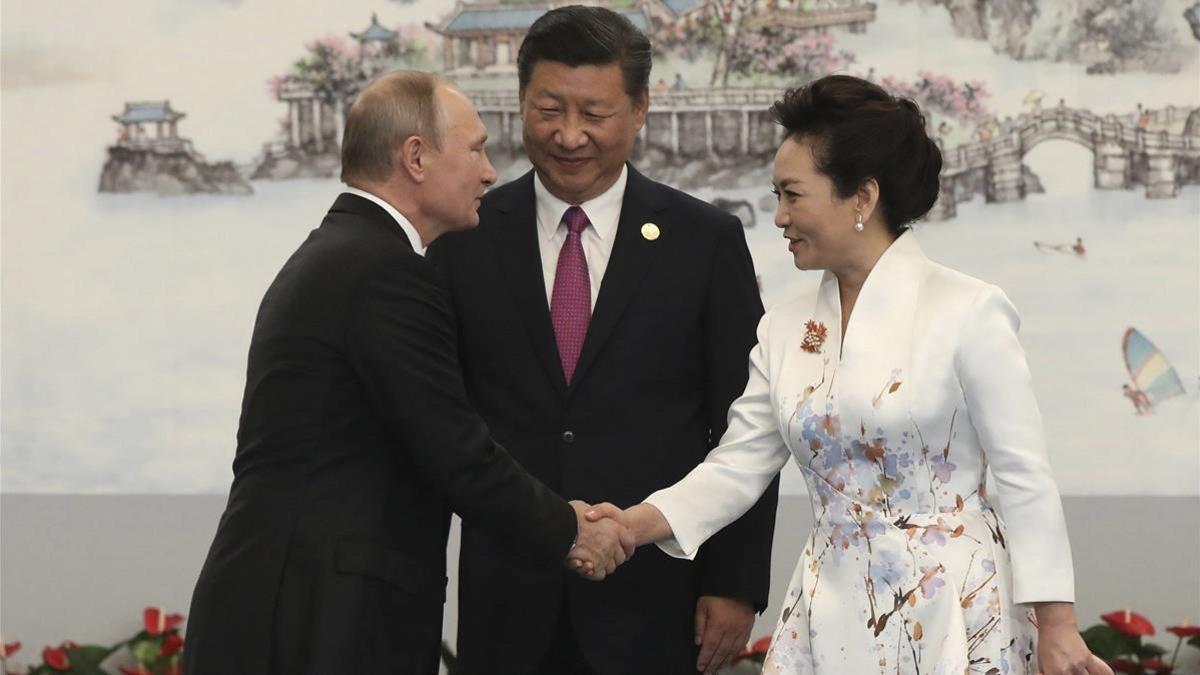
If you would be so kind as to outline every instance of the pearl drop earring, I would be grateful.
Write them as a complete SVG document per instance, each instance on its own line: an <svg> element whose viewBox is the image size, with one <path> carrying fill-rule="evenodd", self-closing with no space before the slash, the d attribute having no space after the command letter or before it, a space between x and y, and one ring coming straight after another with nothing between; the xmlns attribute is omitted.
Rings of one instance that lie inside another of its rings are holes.
<svg viewBox="0 0 1200 675"><path fill-rule="evenodd" d="M862 214L860 211L856 212L854 228L856 232L863 232L865 227Z"/></svg>

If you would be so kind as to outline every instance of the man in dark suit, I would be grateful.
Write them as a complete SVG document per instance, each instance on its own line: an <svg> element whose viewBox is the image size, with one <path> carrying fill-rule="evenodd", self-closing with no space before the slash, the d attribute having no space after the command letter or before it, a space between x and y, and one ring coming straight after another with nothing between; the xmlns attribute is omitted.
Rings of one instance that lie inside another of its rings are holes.
<svg viewBox="0 0 1200 675"><path fill-rule="evenodd" d="M445 585L445 550L451 511L504 542L510 564L560 564L569 556L595 566L593 578L601 578L624 559L621 527L595 530L578 519L583 503L567 503L521 469L489 436L487 427L467 403L456 356L453 316L423 251L440 233L476 226L478 199L496 177L484 150L486 130L465 96L440 78L423 73L398 71L385 75L363 91L348 115L343 150L343 180L351 187L336 200L325 219L285 264L262 301L253 334L230 498L193 595L184 668L189 675L382 673L434 675L438 670Z"/></svg>
<svg viewBox="0 0 1200 675"><path fill-rule="evenodd" d="M648 179L626 164L648 108L650 44L626 19L604 8L574 6L551 10L532 25L520 49L518 63L524 146L535 170L485 196L478 230L444 238L431 251L457 311L461 357L468 394L497 437L531 473L560 493L630 505L677 481L705 457L724 431L728 406L746 385L748 356L762 310L751 259L738 220L707 204ZM495 534L464 521L460 568L458 656L465 675L670 674L715 670L745 645L756 613L766 606L777 487L773 486L758 506L706 546L695 563L673 559L649 547L602 584L586 584L553 565L515 567Z"/></svg>

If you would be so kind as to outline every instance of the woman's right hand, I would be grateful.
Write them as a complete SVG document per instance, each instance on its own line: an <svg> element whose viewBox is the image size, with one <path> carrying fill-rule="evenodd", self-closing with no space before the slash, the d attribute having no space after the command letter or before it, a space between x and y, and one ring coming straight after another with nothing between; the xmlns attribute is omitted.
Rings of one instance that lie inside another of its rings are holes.
<svg viewBox="0 0 1200 675"><path fill-rule="evenodd" d="M636 546L671 538L673 534L670 524L657 508L647 503L640 503L623 510L610 503L603 503L594 507L584 515L590 521L595 522L605 518L612 518L633 532Z"/></svg>
<svg viewBox="0 0 1200 675"><path fill-rule="evenodd" d="M1078 630L1073 603L1065 602L1045 602L1035 604L1038 629L1038 675L1114 675L1109 666L1089 651Z"/></svg>

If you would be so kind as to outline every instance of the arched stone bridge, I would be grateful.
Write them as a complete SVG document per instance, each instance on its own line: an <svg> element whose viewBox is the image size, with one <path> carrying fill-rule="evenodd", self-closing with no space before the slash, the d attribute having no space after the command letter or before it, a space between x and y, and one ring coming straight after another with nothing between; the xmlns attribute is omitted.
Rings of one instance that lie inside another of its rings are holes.
<svg viewBox="0 0 1200 675"><path fill-rule="evenodd" d="M1191 110L1173 107L1145 113L1150 129L1141 126L1135 116L1100 116L1085 110L1058 106L1019 116L994 138L968 143L943 151L942 193L930 216L935 220L954 217L957 204L982 193L988 202L1004 202L1024 199L1027 190L1021 161L1030 150L1047 140L1067 140L1088 148L1094 154L1094 184L1099 189L1130 189L1142 185L1148 198L1168 198L1176 196L1180 185L1200 183L1200 135L1173 133L1164 127L1178 126L1177 121L1184 119Z"/></svg>

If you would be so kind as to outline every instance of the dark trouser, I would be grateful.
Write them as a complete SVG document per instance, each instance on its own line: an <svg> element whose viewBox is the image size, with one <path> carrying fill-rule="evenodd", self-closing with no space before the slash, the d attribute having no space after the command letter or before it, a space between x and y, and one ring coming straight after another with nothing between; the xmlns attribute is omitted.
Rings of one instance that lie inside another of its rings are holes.
<svg viewBox="0 0 1200 675"><path fill-rule="evenodd" d="M570 616L567 597L565 592L560 605L560 610L555 631L550 645L535 675L596 675L585 659L576 637Z"/></svg>

